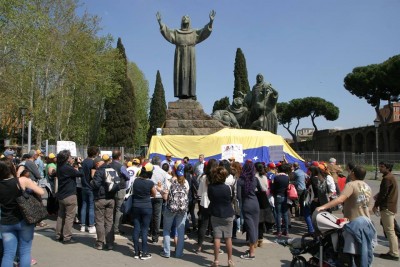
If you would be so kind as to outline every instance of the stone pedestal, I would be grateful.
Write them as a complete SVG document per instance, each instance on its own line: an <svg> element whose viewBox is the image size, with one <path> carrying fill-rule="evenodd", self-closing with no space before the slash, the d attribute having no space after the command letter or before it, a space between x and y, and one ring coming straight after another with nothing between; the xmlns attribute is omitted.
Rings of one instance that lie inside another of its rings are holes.
<svg viewBox="0 0 400 267"><path fill-rule="evenodd" d="M163 135L208 135L217 132L225 127L222 123L205 113L200 103L194 100L188 99L181 99L174 102L169 102L166 116L166 120L165 125L163 129Z"/></svg>

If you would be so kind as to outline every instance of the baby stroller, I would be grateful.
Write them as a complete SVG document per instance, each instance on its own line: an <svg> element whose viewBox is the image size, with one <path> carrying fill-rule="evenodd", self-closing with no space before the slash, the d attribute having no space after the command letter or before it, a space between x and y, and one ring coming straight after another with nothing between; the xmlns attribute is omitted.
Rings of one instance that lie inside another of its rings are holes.
<svg viewBox="0 0 400 267"><path fill-rule="evenodd" d="M313 222L316 232L313 234L306 234L299 238L295 238L284 241L278 241L281 245L288 246L293 256L290 267L320 266L320 267L343 266L345 265L338 263L336 247L344 247L339 243L343 242L342 231L343 224L340 219L328 212L313 212ZM301 254L310 254L313 256L307 261Z"/></svg>

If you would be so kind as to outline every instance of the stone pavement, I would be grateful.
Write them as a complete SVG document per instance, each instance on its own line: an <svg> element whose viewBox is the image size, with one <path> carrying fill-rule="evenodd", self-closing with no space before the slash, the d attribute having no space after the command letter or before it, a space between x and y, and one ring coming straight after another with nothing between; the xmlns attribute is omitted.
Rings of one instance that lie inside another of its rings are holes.
<svg viewBox="0 0 400 267"><path fill-rule="evenodd" d="M209 266L213 259L213 249L209 238L205 242L205 253L197 254L191 252L195 245L195 240L191 238L185 241L185 247L184 256L180 259L173 258L165 259L158 255L161 249L161 241L157 244L149 244L149 250L153 257L145 261L133 258L133 245L131 239L131 227L126 224L126 230L128 234L124 237L120 236L116 236L116 245L114 251L98 251L93 248L95 235L79 232L79 227L75 224L74 237L79 243L64 245L53 240L54 235L55 221L50 219L45 221L50 225L44 228L36 228L32 254L34 258L39 262L37 266L78 267L85 267L96 266L100 267L119 266L130 266L140 264L140 266L161 266L165 267L174 266ZM234 241L233 251L235 266L289 266L292 258L289 249L275 243L276 239L272 234L266 234L265 237L263 247L256 250L256 259L252 261L243 260L239 257L247 248L244 239L244 235L238 234L238 239ZM375 250L375 255L387 252L388 243L383 235L382 228L379 224L379 220L376 216L372 215L372 219L377 227L379 243ZM381 267L400 266L399 262L388 261L375 257L373 266ZM294 221L293 219L291 233L304 233L305 229L303 221ZM378 191L380 181L368 180L369 183L374 193ZM227 266L227 254L220 255L220 266ZM310 259L310 255L303 255L306 259ZM299 235L292 234L291 237L299 237ZM400 216L396 217L400 222ZM221 247L225 251L223 243Z"/></svg>

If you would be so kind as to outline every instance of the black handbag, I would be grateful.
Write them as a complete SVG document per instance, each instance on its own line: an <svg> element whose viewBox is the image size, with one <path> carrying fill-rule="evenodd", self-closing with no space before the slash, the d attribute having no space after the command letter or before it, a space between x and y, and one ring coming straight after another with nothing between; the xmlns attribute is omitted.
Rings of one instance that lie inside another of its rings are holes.
<svg viewBox="0 0 400 267"><path fill-rule="evenodd" d="M36 194L30 194L23 190L19 182L19 178L16 178L19 187L21 192L21 196L17 197L16 201L19 207L23 217L28 224L35 224L42 221L43 220L47 217L48 213L41 200Z"/></svg>
<svg viewBox="0 0 400 267"><path fill-rule="evenodd" d="M124 200L120 208L120 212L121 212L125 215L130 214L132 210L133 206L133 184L132 184L129 189L124 198Z"/></svg>

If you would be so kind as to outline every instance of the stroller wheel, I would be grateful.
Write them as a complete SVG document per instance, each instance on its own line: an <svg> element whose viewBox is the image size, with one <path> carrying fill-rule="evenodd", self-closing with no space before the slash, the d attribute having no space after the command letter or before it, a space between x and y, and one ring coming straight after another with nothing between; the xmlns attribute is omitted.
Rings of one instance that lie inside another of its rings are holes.
<svg viewBox="0 0 400 267"><path fill-rule="evenodd" d="M306 267L307 265L306 259L304 257L300 256L295 256L291 262L290 267Z"/></svg>

